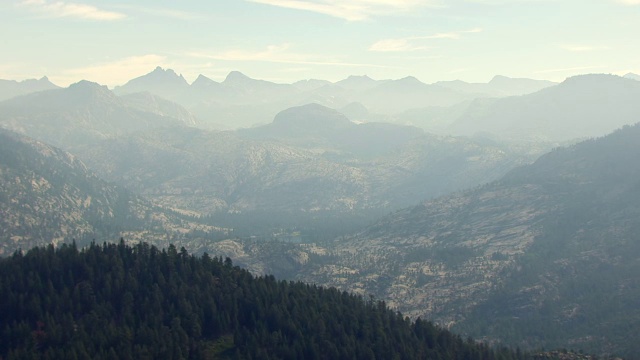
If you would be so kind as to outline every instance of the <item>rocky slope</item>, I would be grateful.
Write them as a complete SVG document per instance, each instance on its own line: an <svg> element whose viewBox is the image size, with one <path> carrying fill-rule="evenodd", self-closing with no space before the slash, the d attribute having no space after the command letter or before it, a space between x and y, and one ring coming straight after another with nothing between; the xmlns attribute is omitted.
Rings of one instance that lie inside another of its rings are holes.
<svg viewBox="0 0 640 360"><path fill-rule="evenodd" d="M212 233L219 233L223 230L184 221L124 189L102 181L95 175L74 155L59 149L9 131L0 130L0 255L7 255L18 249L28 249L32 247L51 243L56 244L74 239L81 241L114 239L125 234L132 241L147 239L167 240L179 234L195 230Z"/></svg>
<svg viewBox="0 0 640 360"><path fill-rule="evenodd" d="M236 252L241 260L259 272L274 268L297 279L375 296L413 317L425 316L465 333L492 341L499 341L527 348L573 348L593 352L631 356L638 353L636 328L640 325L640 314L635 304L640 293L636 274L640 271L639 257L640 203L640 125L625 128L605 137L558 149L542 157L533 164L512 171L500 180L474 189L424 202L417 206L396 212L355 235L322 244L305 244L289 247L274 266L270 261L270 245L232 242L216 245L221 251Z"/></svg>

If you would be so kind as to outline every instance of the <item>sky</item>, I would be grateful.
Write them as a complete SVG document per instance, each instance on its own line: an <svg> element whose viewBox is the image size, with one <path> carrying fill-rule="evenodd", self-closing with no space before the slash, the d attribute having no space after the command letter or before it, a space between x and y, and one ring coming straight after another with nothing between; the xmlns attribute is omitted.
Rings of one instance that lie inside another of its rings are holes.
<svg viewBox="0 0 640 360"><path fill-rule="evenodd" d="M57 85L64 86L85 79L113 87L150 72L157 66L173 69L191 83L200 74L221 82L230 71L239 71L250 77L283 83L306 79L340 80L352 75L367 75L375 79L398 79L411 75L426 83L457 79L469 82L487 82L496 75L561 81L570 76L589 73L640 74L640 0L192 0L172 1L162 0L110 1L0 0L0 79L21 80L46 76Z"/></svg>

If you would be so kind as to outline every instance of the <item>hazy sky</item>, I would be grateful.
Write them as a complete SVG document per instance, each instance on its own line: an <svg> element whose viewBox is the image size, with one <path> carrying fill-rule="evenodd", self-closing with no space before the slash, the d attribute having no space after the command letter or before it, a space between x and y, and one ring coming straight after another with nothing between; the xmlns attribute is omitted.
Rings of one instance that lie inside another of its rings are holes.
<svg viewBox="0 0 640 360"><path fill-rule="evenodd" d="M351 75L368 75L375 79L400 78L411 75L425 82L460 79L471 82L486 82L496 74L561 81L568 76L585 73L640 73L640 0L197 0L170 1L162 0L110 1L0 0L0 78L19 80L46 76L63 87L82 78L113 86L149 72L157 66L174 69L191 83L200 73L220 82L230 70L238 70L253 78L284 82L313 78L336 81Z"/></svg>

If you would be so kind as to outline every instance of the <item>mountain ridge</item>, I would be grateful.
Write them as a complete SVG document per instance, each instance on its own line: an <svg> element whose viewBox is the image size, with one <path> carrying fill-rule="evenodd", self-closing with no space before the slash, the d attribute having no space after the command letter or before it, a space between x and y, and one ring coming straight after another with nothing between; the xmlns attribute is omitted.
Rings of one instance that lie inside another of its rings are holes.
<svg viewBox="0 0 640 360"><path fill-rule="evenodd" d="M28 79L20 81L10 80L0 80L0 101L6 100L18 96L40 91L50 90L60 88L51 82L47 76L45 76L39 79Z"/></svg>

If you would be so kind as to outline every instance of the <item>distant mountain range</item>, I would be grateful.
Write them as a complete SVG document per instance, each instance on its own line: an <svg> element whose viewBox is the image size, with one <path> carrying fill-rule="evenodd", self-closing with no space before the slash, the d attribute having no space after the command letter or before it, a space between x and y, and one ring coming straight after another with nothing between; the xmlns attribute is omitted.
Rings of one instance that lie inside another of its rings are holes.
<svg viewBox="0 0 640 360"><path fill-rule="evenodd" d="M545 80L537 80L522 78L511 78L497 75L488 83L468 83L460 80L450 81L445 81L434 83L437 85L461 92L470 93L475 93L482 97L503 97L524 95L536 92L545 88L553 86L558 84Z"/></svg>
<svg viewBox="0 0 640 360"><path fill-rule="evenodd" d="M104 86L86 81L82 81L65 88L38 92L16 97L0 102L0 124L5 127L28 135L53 145L69 149L78 144L89 144L107 138L174 124L194 125L195 119L188 112L177 105L149 95L136 95L120 98Z"/></svg>
<svg viewBox="0 0 640 360"><path fill-rule="evenodd" d="M201 75L190 85L183 78L172 70L158 67L150 73L130 81L124 85L113 89L118 95L144 91L153 93L183 105L195 114L203 123L211 127L232 129L267 123L280 111L287 108L313 102L337 109L355 102L360 103L372 113L386 116L410 109L428 106L449 106L463 101L481 97L520 95L554 85L552 82L523 79L512 79L505 77L497 77L487 84L470 84L462 82L439 83L428 85L412 77L396 80L375 80L365 76L351 76L335 83L321 80L300 81L293 84L279 84L262 80L256 80L236 71L232 72L220 83Z"/></svg>
<svg viewBox="0 0 640 360"><path fill-rule="evenodd" d="M636 102L628 100L635 98L635 84L627 81L638 79L638 75L630 73L623 78L611 75L589 75L573 77L559 84L548 81L495 76L489 83L468 83L461 81L448 81L426 84L412 77L395 80L375 80L366 76L352 76L334 83L322 80L307 80L289 84L280 84L251 78L237 71L230 72L221 83L201 75L191 84L173 70L158 67L151 72L114 89L114 94L121 95L124 104L166 117L175 118L190 125L210 129L235 129L267 124L282 110L311 103L315 103L339 110L357 122L389 122L415 126L437 134L459 136L478 136L500 141L530 141L556 144L592 136L601 136L623 125L634 123L637 116ZM43 79L20 82L0 81L0 100L3 93L15 96L58 87ZM601 121L607 114L614 114L612 121Z"/></svg>
<svg viewBox="0 0 640 360"><path fill-rule="evenodd" d="M35 92L56 89L60 88L58 86L50 82L46 76L40 79L32 79L21 81L4 80L0 79L0 101L8 99L17 96L24 95Z"/></svg>
<svg viewBox="0 0 640 360"><path fill-rule="evenodd" d="M637 123L640 118L640 104L636 100L640 95L640 82L612 75L584 75L569 78L560 84L527 95L497 98L481 98L449 108L428 108L406 112L398 116L400 123L411 124L436 133L462 136L478 136L502 141L523 142L561 142L605 135L622 126Z"/></svg>

